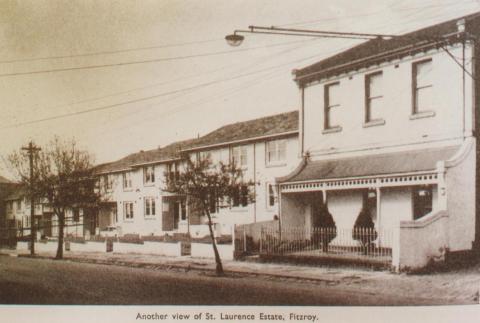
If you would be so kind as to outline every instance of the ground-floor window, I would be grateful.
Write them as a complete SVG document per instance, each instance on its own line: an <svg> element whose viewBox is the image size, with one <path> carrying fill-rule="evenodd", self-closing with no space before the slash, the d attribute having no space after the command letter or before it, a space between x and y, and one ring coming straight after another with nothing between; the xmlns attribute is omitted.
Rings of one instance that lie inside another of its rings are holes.
<svg viewBox="0 0 480 323"><path fill-rule="evenodd" d="M151 197L145 197L144 200L144 211L145 216L153 216L156 214L155 205L155 198Z"/></svg>
<svg viewBox="0 0 480 323"><path fill-rule="evenodd" d="M134 215L133 202L124 202L124 219L129 220L129 219L133 219Z"/></svg>
<svg viewBox="0 0 480 323"><path fill-rule="evenodd" d="M414 220L418 219L431 212L433 207L433 201L432 186L423 186L421 187L414 187L412 192L413 214L413 218Z"/></svg>
<svg viewBox="0 0 480 323"><path fill-rule="evenodd" d="M277 202L276 190L274 185L272 184L267 184L267 204L268 208L273 208Z"/></svg>

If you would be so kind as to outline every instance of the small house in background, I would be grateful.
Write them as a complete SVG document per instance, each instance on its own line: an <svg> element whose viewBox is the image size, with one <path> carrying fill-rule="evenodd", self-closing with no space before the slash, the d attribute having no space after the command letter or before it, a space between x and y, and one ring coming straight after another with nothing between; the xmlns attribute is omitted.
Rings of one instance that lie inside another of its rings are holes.
<svg viewBox="0 0 480 323"><path fill-rule="evenodd" d="M301 90L302 102L300 113L300 149L304 158L295 171L277 179L280 186L282 230L295 229L303 232L303 239L312 239L311 231L326 213L333 218L332 239L327 239L333 254L366 257L380 256L395 268L413 268L425 266L430 262L478 249L480 240L479 213L479 173L477 172L480 89L480 82L475 75L479 62L480 13L439 24L389 39L374 39L296 71L295 80ZM362 212L372 218L369 228L358 228L354 226ZM359 240L368 242L368 248L359 248ZM371 237L360 240L361 233ZM286 231L283 238L288 240L290 235Z"/></svg>

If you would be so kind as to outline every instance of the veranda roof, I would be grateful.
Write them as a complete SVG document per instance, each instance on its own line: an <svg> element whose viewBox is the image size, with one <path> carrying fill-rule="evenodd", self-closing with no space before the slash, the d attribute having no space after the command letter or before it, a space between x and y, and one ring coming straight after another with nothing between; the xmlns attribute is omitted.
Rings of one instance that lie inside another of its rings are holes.
<svg viewBox="0 0 480 323"><path fill-rule="evenodd" d="M444 161L449 159L459 150L460 146L451 146L447 147L433 148L383 154L379 154L348 158L312 161L303 162L297 169L287 176L276 179L278 183L287 183L347 178L361 177L379 175L400 174L435 170L438 161Z"/></svg>

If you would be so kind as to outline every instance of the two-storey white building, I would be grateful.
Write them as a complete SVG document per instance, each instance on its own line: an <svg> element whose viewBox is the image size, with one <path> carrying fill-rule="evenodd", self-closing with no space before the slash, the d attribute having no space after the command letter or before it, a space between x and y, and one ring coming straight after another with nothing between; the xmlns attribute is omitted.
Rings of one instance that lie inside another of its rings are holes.
<svg viewBox="0 0 480 323"><path fill-rule="evenodd" d="M200 155L211 158L212 164L234 162L242 168L245 179L257 183L252 187L255 203L249 203L245 197L246 192L239 192L239 196L226 207L213 200L211 204L211 209L217 234L231 234L233 225L274 219L279 214L277 191L274 178L291 172L299 162L298 141L298 112L296 111L228 125L199 138L175 143L162 148L135 153L114 162L97 166L97 173L101 179L101 185L106 193L106 200L98 215L98 224L101 231L111 228L119 235L131 234L148 235L160 235L178 233L188 233L195 237L201 237L208 234L206 219L191 210L184 196L178 196L165 191L167 180L173 180L180 170L185 157L189 155L193 159Z"/></svg>
<svg viewBox="0 0 480 323"><path fill-rule="evenodd" d="M393 267L420 267L437 258L450 254L472 249L472 243L478 240L478 177L476 173L478 124L479 82L475 80L479 37L480 15L476 14L447 22L389 39L374 39L307 67L295 71L295 80L300 89L302 104L300 112L300 143L303 160L294 172L278 179L281 193L281 221L283 227L309 228L315 226L317 209L325 203L335 222L338 242L341 232L351 232L362 207L370 213L378 236L374 236L376 248L391 249Z"/></svg>

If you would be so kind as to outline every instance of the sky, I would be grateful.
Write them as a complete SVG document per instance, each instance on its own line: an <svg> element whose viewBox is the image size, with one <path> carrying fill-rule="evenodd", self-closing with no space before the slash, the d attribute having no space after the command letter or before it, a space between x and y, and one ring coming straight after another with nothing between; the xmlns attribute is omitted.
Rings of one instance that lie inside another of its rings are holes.
<svg viewBox="0 0 480 323"><path fill-rule="evenodd" d="M133 152L164 146L174 141L198 137L226 124L299 109L300 93L292 77L292 70L306 66L359 43L354 40L248 34L240 47L229 47L223 38L237 29L246 29L249 25L300 28L320 30L391 34L400 34L480 10L480 0L386 0L382 1L328 0L242 0L213 0L191 1L170 0L142 1L54 1L31 0L15 1L0 0L0 175L10 178L14 175L6 161L7 156L32 140L38 145L45 145L56 135L66 139L74 138L80 147L89 151L98 163L113 161Z"/></svg>

